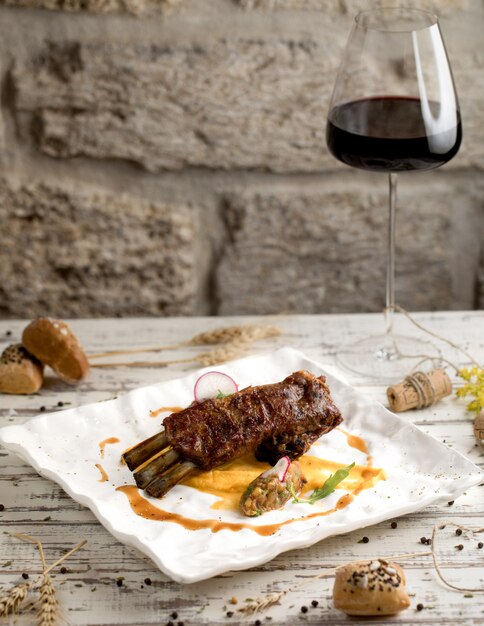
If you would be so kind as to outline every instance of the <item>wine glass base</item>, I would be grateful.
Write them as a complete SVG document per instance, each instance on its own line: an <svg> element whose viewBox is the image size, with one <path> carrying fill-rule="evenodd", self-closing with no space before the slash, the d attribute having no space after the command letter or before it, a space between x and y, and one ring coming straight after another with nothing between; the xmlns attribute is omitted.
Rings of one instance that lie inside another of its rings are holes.
<svg viewBox="0 0 484 626"><path fill-rule="evenodd" d="M352 374L374 379L386 383L396 383L403 379L422 364L427 370L431 359L434 360L434 366L441 356L440 350L429 341L401 335L389 335L383 334L364 339L353 344L343 346L337 356L337 363L345 370ZM426 363L422 362L427 359Z"/></svg>

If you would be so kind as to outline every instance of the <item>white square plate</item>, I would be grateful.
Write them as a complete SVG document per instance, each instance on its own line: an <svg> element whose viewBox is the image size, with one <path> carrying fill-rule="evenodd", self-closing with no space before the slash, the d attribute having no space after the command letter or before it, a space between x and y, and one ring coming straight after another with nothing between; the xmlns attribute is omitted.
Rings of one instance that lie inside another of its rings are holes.
<svg viewBox="0 0 484 626"><path fill-rule="evenodd" d="M115 490L118 485L133 484L132 474L120 462L120 455L128 447L160 430L160 420L150 416L150 411L162 406L188 406L193 399L193 386L203 369L179 379L134 390L117 399L35 417L22 426L9 426L0 430L0 443L20 456L44 476L57 482L73 498L90 509L108 531L121 541L134 546L151 558L163 572L176 581L186 583L202 580L227 571L246 569L268 561L283 551L309 546L329 536L344 533L418 510L438 501L449 501L483 479L483 473L462 455L440 443L405 420L395 415L327 372L323 367L292 348L283 348L269 355L245 358L217 367L237 381L239 388L279 381L294 371L305 369L316 375L325 374L335 402L344 416L343 428L351 433L364 438L375 466L385 469L387 479L362 492L346 507L327 516L302 519L310 513L331 509L344 493L341 489L314 505L289 503L282 511L274 511L257 518L243 518L238 512L210 508L216 497L186 486L176 486L162 500L150 499L155 506L195 520L216 519L231 523L244 522L254 526L276 524L296 517L272 535L266 537L250 529L213 531L209 529L187 530L177 523L148 520L134 513L125 494ZM310 454L346 464L366 462L366 455L348 446L345 434L335 429L311 448ZM104 459L100 458L100 442L111 437L119 438L119 442L106 445ZM100 473L95 464L102 464L110 480L100 483Z"/></svg>

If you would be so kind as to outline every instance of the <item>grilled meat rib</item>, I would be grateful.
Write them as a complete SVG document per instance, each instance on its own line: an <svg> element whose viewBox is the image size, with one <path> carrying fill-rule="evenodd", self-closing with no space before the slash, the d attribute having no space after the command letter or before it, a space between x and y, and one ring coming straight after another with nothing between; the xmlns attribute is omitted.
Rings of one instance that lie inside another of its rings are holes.
<svg viewBox="0 0 484 626"><path fill-rule="evenodd" d="M249 451L257 452L258 457L273 464L274 460L286 455L293 459L304 453L314 441L337 426L343 418L333 402L324 377L317 377L306 371L300 371L292 374L281 382L267 385L246 388L230 396L202 401L164 419L165 434L160 439L162 447L170 446L167 451L145 464L153 455L153 438L140 443L122 456L132 471L144 462L144 466L134 473L137 483L150 494L159 497L172 487L180 474L179 467L209 470L234 459ZM176 461L174 467L164 468L162 474L153 479L153 468L160 465L160 457L171 452Z"/></svg>

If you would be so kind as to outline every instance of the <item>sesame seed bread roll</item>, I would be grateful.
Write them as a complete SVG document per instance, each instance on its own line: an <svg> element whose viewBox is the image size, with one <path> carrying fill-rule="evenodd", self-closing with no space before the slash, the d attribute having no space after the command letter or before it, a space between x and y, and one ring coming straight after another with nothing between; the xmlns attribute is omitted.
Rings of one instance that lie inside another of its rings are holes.
<svg viewBox="0 0 484 626"><path fill-rule="evenodd" d="M23 332L22 341L26 348L43 363L51 367L61 379L70 384L74 384L84 379L89 370L88 360L76 337L65 322L50 318L38 318L30 323Z"/></svg>
<svg viewBox="0 0 484 626"><path fill-rule="evenodd" d="M0 358L0 393L17 394L32 394L37 392L41 388L43 381L43 365L20 344L14 344L7 347L3 352Z"/></svg>
<svg viewBox="0 0 484 626"><path fill-rule="evenodd" d="M360 561L347 564L336 570L333 592L333 606L349 615L360 616L380 616L396 614L410 606L410 599L405 588L405 576L401 567L394 563L389 563L382 559L371 561Z"/></svg>

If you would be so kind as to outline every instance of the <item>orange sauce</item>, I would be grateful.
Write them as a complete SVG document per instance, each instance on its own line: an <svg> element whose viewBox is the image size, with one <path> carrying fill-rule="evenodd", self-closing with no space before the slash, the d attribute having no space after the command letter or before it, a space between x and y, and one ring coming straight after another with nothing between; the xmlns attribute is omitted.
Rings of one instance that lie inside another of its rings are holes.
<svg viewBox="0 0 484 626"><path fill-rule="evenodd" d="M116 437L111 437L102 441L98 444L100 449L100 456L102 460L104 458L105 450L105 446L108 444L112 444L117 443L121 440L120 439Z"/></svg>
<svg viewBox="0 0 484 626"><path fill-rule="evenodd" d="M372 457L367 456L367 464L354 466L347 478L336 487L348 491L337 502L334 508L324 511L319 510L301 517L293 518L277 524L265 525L257 525L244 522L239 523L225 522L215 519L195 520L159 508L153 504L132 484L116 488L127 496L132 510L138 515L146 519L176 523L189 530L209 529L213 532L224 530L238 531L246 528L266 537L277 532L281 527L295 522L329 515L349 505L354 498L364 490L374 487L380 480L387 480L384 469L372 467ZM222 466L206 472L198 472L181 483L203 492L216 496L217 500L211 505L212 509L238 510L239 501L248 484L263 472L269 468L269 464L258 462L250 453ZM347 464L304 454L299 460L303 474L307 480L302 492L302 497L322 485L329 476ZM349 446L368 454L366 442L362 438L342 431L346 435Z"/></svg>
<svg viewBox="0 0 484 626"><path fill-rule="evenodd" d="M175 406L164 406L166 407L161 407L155 410L150 410L150 417L155 417L159 415L161 413L167 412L168 413L175 413L180 411L183 410L183 407Z"/></svg>
<svg viewBox="0 0 484 626"><path fill-rule="evenodd" d="M101 477L98 481L99 482L105 482L108 480L108 476L106 472L102 466L100 465L102 464L95 464L95 467L100 471Z"/></svg>
<svg viewBox="0 0 484 626"><path fill-rule="evenodd" d="M352 434L339 427L336 429L345 435L349 446L354 448L360 451L365 454L368 454L368 450L366 442L360 437Z"/></svg>
<svg viewBox="0 0 484 626"><path fill-rule="evenodd" d="M267 525L254 525L246 523L239 523L225 522L213 519L197 520L183 516L179 514L166 511L155 506L144 497L140 493L137 487L133 485L124 485L115 489L125 494L134 513L146 519L160 521L177 523L187 530L195 530L210 529L213 533L225 530L237 532L243 529L247 529L263 536L269 536L274 534L283 526L313 518L326 516L344 508L349 505L353 498L350 494L346 494L339 499L334 508L324 511L319 511L300 518L295 518L287 520L283 522Z"/></svg>
<svg viewBox="0 0 484 626"><path fill-rule="evenodd" d="M241 496L248 484L263 472L269 468L268 464L259 462L251 455L246 455L229 463L209 471L197 473L181 483L206 493L210 493L219 499L210 506L216 510L237 510ZM303 498L308 493L321 486L329 476L339 469L345 467L345 463L340 463L304 454L299 460L303 474L307 481L302 491ZM375 468L365 465L356 465L350 474L338 487L352 492L359 488L358 492L373 487L378 481L384 479L384 471L379 468Z"/></svg>

